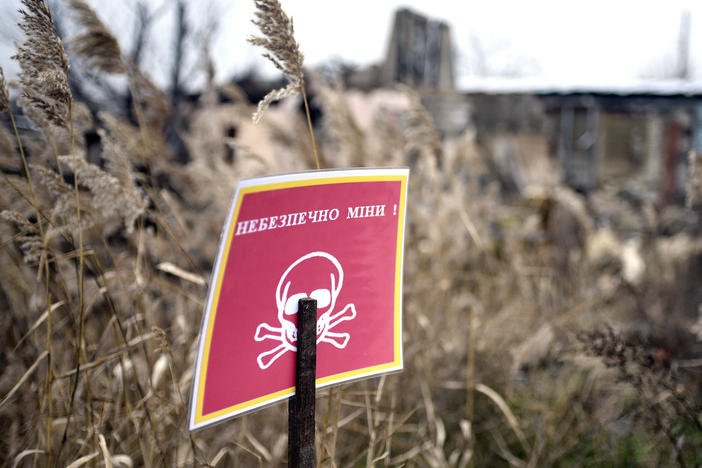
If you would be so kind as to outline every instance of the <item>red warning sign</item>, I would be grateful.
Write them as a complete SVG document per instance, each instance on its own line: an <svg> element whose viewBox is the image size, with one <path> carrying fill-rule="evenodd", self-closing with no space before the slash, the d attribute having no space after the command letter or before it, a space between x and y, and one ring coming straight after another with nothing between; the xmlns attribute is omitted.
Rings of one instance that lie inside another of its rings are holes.
<svg viewBox="0 0 702 468"><path fill-rule="evenodd" d="M238 186L223 235L210 286L202 327L191 401L190 430L194 430L289 397L294 393L298 299L309 296L317 300L317 388L402 369L401 305L403 240L408 169L362 169L302 173L245 180Z"/></svg>

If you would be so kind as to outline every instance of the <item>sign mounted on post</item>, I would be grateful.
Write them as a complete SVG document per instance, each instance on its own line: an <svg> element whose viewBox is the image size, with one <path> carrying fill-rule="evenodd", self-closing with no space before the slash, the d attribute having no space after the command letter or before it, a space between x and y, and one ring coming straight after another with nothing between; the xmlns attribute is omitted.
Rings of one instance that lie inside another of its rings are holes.
<svg viewBox="0 0 702 468"><path fill-rule="evenodd" d="M299 299L309 296L317 300L317 388L402 369L401 301L402 297L402 265L408 169L361 169L322 171L275 176L241 181L237 189L223 234L211 282L203 320L192 392L189 429L194 430L290 397L295 391L296 317Z"/></svg>

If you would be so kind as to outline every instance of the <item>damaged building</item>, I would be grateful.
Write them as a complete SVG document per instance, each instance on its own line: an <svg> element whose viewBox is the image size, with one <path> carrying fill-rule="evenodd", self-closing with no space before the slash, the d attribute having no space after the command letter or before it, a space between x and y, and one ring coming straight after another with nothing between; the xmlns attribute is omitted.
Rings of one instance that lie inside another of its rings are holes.
<svg viewBox="0 0 702 468"><path fill-rule="evenodd" d="M702 87L687 85L652 84L617 88L575 88L564 90L535 86L517 81L504 88L476 86L465 93L471 104L471 114L480 142L493 152L507 152L511 154L494 154L498 158L517 158L523 167L541 158L551 159L559 170L559 178L578 192L587 193L605 184L614 184L621 187L637 186L641 196L660 204L682 202L687 181L687 163L689 150L702 151Z"/></svg>
<svg viewBox="0 0 702 468"><path fill-rule="evenodd" d="M664 82L615 87L582 87L560 88L542 85L521 79L503 80L487 78L475 81L469 88L457 89L455 82L455 61L449 25L407 9L401 9L396 12L384 62L349 77L348 86L369 89L401 83L410 86L418 92L442 135L453 138L471 128L476 131L478 142L499 167L507 168L517 189L531 183L544 184L564 182L579 192L587 193L604 184L635 185L652 201L665 204L682 201L687 178L687 155L692 149L702 153L702 86L684 82Z"/></svg>

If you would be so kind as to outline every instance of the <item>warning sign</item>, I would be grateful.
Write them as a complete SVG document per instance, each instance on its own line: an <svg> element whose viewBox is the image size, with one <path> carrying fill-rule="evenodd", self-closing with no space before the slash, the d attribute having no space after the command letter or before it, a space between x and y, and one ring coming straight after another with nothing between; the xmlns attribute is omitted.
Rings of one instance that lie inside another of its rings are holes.
<svg viewBox="0 0 702 468"><path fill-rule="evenodd" d="M211 282L203 320L191 402L190 431L289 397L294 394L298 300L308 296L317 300L317 388L402 369L401 309L403 240L408 169L365 169L302 173L245 180L238 186L223 234Z"/></svg>

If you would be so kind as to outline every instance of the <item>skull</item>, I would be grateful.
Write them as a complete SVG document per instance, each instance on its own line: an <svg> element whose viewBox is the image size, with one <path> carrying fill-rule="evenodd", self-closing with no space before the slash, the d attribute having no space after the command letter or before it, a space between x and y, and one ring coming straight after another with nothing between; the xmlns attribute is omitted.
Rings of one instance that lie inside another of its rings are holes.
<svg viewBox="0 0 702 468"><path fill-rule="evenodd" d="M329 327L329 320L343 283L343 269L336 258L325 252L312 252L298 259L285 271L280 280L276 292L276 300L278 311L278 319L286 331L286 339L292 344L296 344L296 324L289 319L298 313L299 300L309 296L317 301L317 343L324 336ZM318 277L320 270L330 278L326 285L313 282L314 277Z"/></svg>
<svg viewBox="0 0 702 468"><path fill-rule="evenodd" d="M281 327L274 327L266 323L261 323L256 330L255 341L262 341L268 339L279 341L279 345L271 350L260 354L257 359L260 368L264 370L286 351L297 351L297 331L296 322L292 320L297 313L300 299L308 296L316 300L318 313L316 329L317 343L326 342L340 349L345 347L350 337L348 333L336 333L331 330L340 322L353 319L356 314L355 305L349 304L341 311L334 314L336 301L343 284L343 270L338 260L329 253L318 251L304 255L291 264L285 271L281 277L276 290L277 319ZM329 280L320 281L320 276Z"/></svg>

